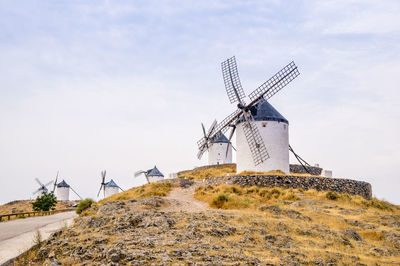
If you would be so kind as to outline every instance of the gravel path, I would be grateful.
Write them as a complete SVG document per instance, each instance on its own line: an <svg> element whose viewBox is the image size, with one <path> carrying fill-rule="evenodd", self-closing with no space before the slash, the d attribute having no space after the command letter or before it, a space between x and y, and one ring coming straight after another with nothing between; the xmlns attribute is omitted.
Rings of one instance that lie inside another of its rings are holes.
<svg viewBox="0 0 400 266"><path fill-rule="evenodd" d="M165 198L171 203L164 209L167 211L172 211L176 212L177 211L198 212L210 209L207 203L199 201L194 198L194 191L197 185L193 185L188 188L180 188L182 187L174 188Z"/></svg>

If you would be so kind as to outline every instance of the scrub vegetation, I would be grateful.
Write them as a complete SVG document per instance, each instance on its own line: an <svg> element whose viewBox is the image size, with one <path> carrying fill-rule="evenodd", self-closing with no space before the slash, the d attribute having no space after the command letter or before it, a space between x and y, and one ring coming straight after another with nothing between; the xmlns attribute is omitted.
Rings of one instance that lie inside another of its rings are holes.
<svg viewBox="0 0 400 266"><path fill-rule="evenodd" d="M153 183L145 184L145 185L137 187L132 188L123 192L118 193L104 199L100 201L99 202L100 206L106 202L111 201L125 200L142 198L158 196L166 196L171 190L172 185L168 182L155 182Z"/></svg>

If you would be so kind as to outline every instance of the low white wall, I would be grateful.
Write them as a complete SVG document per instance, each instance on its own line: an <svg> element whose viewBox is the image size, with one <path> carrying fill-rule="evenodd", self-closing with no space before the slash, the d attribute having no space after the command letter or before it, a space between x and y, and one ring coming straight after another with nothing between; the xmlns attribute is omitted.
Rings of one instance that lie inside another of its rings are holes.
<svg viewBox="0 0 400 266"><path fill-rule="evenodd" d="M252 155L244 133L243 127L245 123L241 123L237 125L236 138L237 143L236 145L237 153L236 151L237 163L237 173L247 170L249 171L266 172L274 170L280 170L288 174L289 174L289 143L288 124L282 122L272 121L254 121L254 123L257 127L264 141L264 143L269 154L270 158L256 166L254 163Z"/></svg>

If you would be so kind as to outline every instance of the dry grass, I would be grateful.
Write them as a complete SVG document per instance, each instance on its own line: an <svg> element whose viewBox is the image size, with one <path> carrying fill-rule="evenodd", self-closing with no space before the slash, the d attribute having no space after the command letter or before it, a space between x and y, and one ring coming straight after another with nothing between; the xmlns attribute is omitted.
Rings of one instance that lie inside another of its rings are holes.
<svg viewBox="0 0 400 266"><path fill-rule="evenodd" d="M262 205L271 204L276 204L279 200L294 201L299 200L299 191L295 189L269 188L262 188L254 186L252 187L243 187L236 185L221 185L217 186L200 186L195 191L195 198L199 200L207 202L212 208L231 209L235 209L256 208Z"/></svg>
<svg viewBox="0 0 400 266"><path fill-rule="evenodd" d="M99 200L99 204L103 204L108 201L126 200L140 198L159 196L166 196L170 191L172 186L171 183L167 182L156 182L137 187L135 187L120 193L116 194L115 194L100 201Z"/></svg>
<svg viewBox="0 0 400 266"><path fill-rule="evenodd" d="M357 195L352 195L341 193L311 190L304 191L303 189L288 189L276 187L274 188L259 187L255 186L251 187L244 187L237 185L229 185L207 186L199 186L195 191L195 198L201 201L207 202L212 208L232 209L256 208L263 205L279 204L283 201L296 201L302 199L318 200L331 202L345 208L354 208L373 209L388 212L400 211L400 207L383 200L373 198L369 200Z"/></svg>
<svg viewBox="0 0 400 266"><path fill-rule="evenodd" d="M221 165L210 168L204 169L197 169L185 171L178 173L178 178L185 178L197 180L201 180L205 178L214 177L218 177L230 175L235 175L236 173L236 165L234 164L228 164L226 165Z"/></svg>
<svg viewBox="0 0 400 266"><path fill-rule="evenodd" d="M34 200L16 200L18 201L14 201L1 205L0 206L0 215L7 214L16 213L27 212L31 212L33 211L32 206L32 202L33 204ZM56 207L56 209L63 209L70 208L74 203L75 205L76 201L58 201Z"/></svg>
<svg viewBox="0 0 400 266"><path fill-rule="evenodd" d="M228 164L226 165L220 165L210 168L202 169L198 169L183 171L178 173L178 178L185 178L197 180L201 180L205 178L215 177L219 177L237 175L275 175L286 176L287 174L279 170L270 171L266 172L244 171L236 175L236 164ZM322 177L318 176L311 175L307 173L289 173L293 176L312 177Z"/></svg>

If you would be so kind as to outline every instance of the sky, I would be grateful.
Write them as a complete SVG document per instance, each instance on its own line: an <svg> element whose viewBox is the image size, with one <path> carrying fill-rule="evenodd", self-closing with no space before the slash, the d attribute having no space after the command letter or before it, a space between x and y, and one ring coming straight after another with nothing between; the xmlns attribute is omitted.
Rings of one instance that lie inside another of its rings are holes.
<svg viewBox="0 0 400 266"><path fill-rule="evenodd" d="M196 158L197 142L202 136L201 121L208 127L214 119L220 121L237 108L229 102L224 88L220 63L235 54L242 84L247 95L287 64L294 59L301 75L269 101L289 122L289 141L294 150L308 162L333 171L334 177L361 180L371 183L374 196L399 204L400 128L400 2L396 0L278 1L207 1L98 1L0 0L0 176L2 183L0 190L0 204L19 199L29 199L38 187L34 177L45 183L54 179L57 172L83 197L95 198L100 186L100 171L107 169L107 179L113 178L124 189L146 183L144 177L134 178L134 171L151 169L155 164L164 175L206 164L207 155L200 161Z"/></svg>

